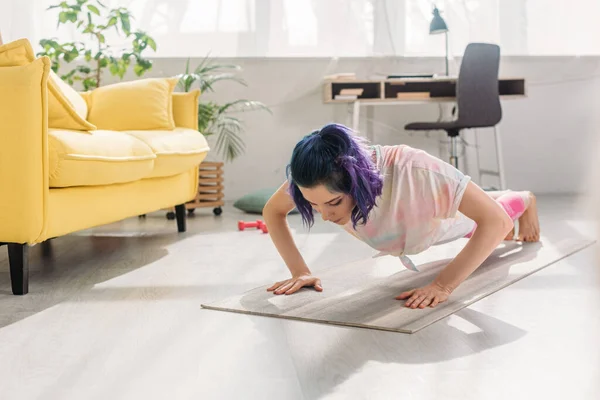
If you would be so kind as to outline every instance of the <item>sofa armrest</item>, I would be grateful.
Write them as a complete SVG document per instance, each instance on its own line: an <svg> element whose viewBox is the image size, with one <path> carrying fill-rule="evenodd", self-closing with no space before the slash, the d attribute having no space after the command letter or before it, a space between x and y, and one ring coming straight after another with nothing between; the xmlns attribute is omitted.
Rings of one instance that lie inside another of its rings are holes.
<svg viewBox="0 0 600 400"><path fill-rule="evenodd" d="M190 128L191 129L198 130L198 101L200 93L200 89L196 89L189 92L182 93L176 92L173 93L173 116L176 127Z"/></svg>
<svg viewBox="0 0 600 400"><path fill-rule="evenodd" d="M0 183L2 187L0 198L0 242L25 243L35 243L43 234L45 223L45 210L49 191L47 138L48 108L47 86L51 63L49 57L40 57L29 64L22 66L0 67Z"/></svg>

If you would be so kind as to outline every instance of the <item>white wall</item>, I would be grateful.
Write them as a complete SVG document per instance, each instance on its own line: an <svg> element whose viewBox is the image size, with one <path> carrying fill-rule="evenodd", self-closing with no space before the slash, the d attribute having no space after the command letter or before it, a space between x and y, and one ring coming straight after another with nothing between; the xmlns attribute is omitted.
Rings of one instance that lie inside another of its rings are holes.
<svg viewBox="0 0 600 400"><path fill-rule="evenodd" d="M594 156L600 123L600 58L554 57L546 58L504 57L499 74L506 77L526 77L528 98L503 102L503 119L499 127L501 132L507 183L509 187L518 190L528 189L538 193L569 193L585 191L586 176L591 165L590 158ZM237 59L220 61L237 63L243 67L242 77L248 82L248 87L227 83L216 86L216 94L208 93L203 96L223 102L243 98L262 101L271 107L273 115L260 111L245 114L246 132L244 136L247 146L246 154L225 167L226 199L232 200L257 188L280 185L285 176L285 168L294 145L303 135L329 122L347 123L347 106L323 104L321 82L324 75L336 72L356 72L359 77L367 77L374 73L439 71L444 66L441 59ZM439 116L437 104L375 107L373 125L376 142L383 144L404 143L424 149L439 157L447 159L447 147L438 140L445 140L444 133L432 133L428 136L420 133L409 134L401 128L408 122L434 120ZM174 75L184 71L185 59L156 59L153 70L147 76ZM480 130L482 167L495 167L495 161L491 131ZM467 148L467 163L464 169L477 181L473 148ZM496 184L493 177L480 182L484 185ZM366 112L363 108L361 129L365 128ZM201 60L193 59L190 65L195 65ZM451 69L458 71L455 61ZM468 141L473 134L466 134Z"/></svg>

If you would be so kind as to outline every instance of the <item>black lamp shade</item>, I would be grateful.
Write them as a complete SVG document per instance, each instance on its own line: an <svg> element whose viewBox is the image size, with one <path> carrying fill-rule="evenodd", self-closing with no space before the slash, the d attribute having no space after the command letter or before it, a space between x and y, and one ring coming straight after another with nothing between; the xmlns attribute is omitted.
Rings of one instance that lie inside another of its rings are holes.
<svg viewBox="0 0 600 400"><path fill-rule="evenodd" d="M442 17L441 17L438 9L434 7L433 14L434 16L430 24L430 29L429 33L432 34L438 34L448 32L448 28L446 23Z"/></svg>

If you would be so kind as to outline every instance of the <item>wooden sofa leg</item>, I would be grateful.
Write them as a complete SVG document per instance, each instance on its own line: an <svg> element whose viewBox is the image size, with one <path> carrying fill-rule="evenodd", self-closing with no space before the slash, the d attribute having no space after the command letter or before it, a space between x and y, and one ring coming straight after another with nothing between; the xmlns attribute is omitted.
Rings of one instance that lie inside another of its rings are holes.
<svg viewBox="0 0 600 400"><path fill-rule="evenodd" d="M29 273L29 259L28 255L29 251L29 246L26 244L22 244L8 243L8 253L9 257L10 271L12 290L14 295L24 295L28 293L29 287L28 283Z"/></svg>
<svg viewBox="0 0 600 400"><path fill-rule="evenodd" d="M186 209L185 204L175 205L175 207L177 224L178 230L178 232L185 232L186 230Z"/></svg>

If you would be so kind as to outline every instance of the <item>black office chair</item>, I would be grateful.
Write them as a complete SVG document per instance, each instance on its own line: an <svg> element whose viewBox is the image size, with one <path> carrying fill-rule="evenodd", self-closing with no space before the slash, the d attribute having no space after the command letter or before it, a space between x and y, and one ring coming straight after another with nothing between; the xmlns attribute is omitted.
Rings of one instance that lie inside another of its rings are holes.
<svg viewBox="0 0 600 400"><path fill-rule="evenodd" d="M500 49L498 45L483 43L469 43L466 48L460 69L456 87L456 94L458 109L458 115L456 120L443 122L422 122L410 123L405 126L405 130L445 130L450 138L451 143L450 154L450 163L458 169L457 139L462 129L492 127L499 123L502 117L502 112L499 95L499 86L498 77L500 57Z"/></svg>

